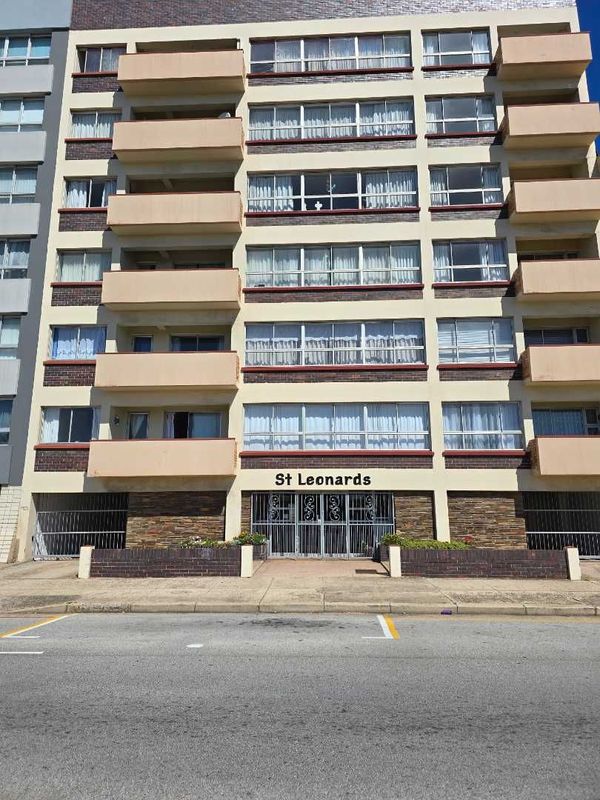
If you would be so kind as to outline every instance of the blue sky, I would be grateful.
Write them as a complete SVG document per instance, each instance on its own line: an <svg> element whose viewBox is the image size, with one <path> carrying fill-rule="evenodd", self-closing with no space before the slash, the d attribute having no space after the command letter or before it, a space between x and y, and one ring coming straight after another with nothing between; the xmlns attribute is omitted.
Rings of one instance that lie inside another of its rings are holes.
<svg viewBox="0 0 600 800"><path fill-rule="evenodd" d="M600 100L600 0L578 0L581 29L591 32L594 56L594 60L588 71L588 77L590 88L590 95L592 99Z"/></svg>

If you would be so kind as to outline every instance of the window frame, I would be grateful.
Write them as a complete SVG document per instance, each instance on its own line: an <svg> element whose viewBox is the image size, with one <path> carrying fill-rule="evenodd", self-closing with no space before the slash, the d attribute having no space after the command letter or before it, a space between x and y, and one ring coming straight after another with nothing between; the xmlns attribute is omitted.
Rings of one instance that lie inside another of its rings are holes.
<svg viewBox="0 0 600 800"><path fill-rule="evenodd" d="M589 328L582 326L564 327L531 328L524 330L525 348L532 347L575 346L582 345L586 345L590 343L590 333ZM571 342L565 343L547 342L543 341L547 333L552 331L568 331L571 335ZM542 342L533 344L527 341L532 333L541 334Z"/></svg>
<svg viewBox="0 0 600 800"><path fill-rule="evenodd" d="M80 361L95 360L97 355L105 353L107 334L107 327L104 325L63 325L60 324L51 326L51 331L48 358L54 361ZM104 349L100 350L92 356L82 357L79 351L81 343L82 331L92 329L104 332ZM58 330L67 330L76 332L74 339L74 347L75 355L64 358L54 355L56 342L55 337Z"/></svg>
<svg viewBox="0 0 600 800"><path fill-rule="evenodd" d="M38 170L37 166L33 167L24 165L2 165L0 170L8 170L12 169L12 185L10 193L0 192L0 198L7 198L6 202L0 201L0 205L8 205L34 203L37 192L37 186ZM35 191L32 193L26 193L18 194L14 192L17 182L17 175L19 171L23 172L27 171L31 172L35 172ZM15 203L15 198L28 198L26 199L18 199Z"/></svg>
<svg viewBox="0 0 600 800"><path fill-rule="evenodd" d="M25 66L39 64L48 64L52 46L52 38L51 34L5 34L0 36L0 68L10 66ZM8 56L8 52L11 39L24 39L27 38L27 55L20 57L12 57ZM37 57L31 55L33 42L37 40L49 40L48 54L45 56Z"/></svg>
<svg viewBox="0 0 600 800"><path fill-rule="evenodd" d="M0 122L0 133L7 132L18 132L39 131L43 130L43 121L45 109L45 100L44 96L19 96L15 97L8 95L2 95L0 98L0 111L3 104L7 100L20 103L19 114L19 121L15 124L7 124ZM39 123L32 124L22 122L26 108L26 103L40 100L42 104L42 115Z"/></svg>
<svg viewBox="0 0 600 800"><path fill-rule="evenodd" d="M447 29L427 31L422 31L423 63L423 69L456 69L472 67L477 67L481 68L490 67L493 61L490 28L466 28L464 29ZM440 42L440 35L455 33L469 34L471 41L471 50L442 50ZM487 33L488 50L475 50L473 39L474 33ZM437 36L437 50L432 53L426 53L425 36ZM465 60L461 62L443 62L443 57L465 55ZM488 53L488 61L475 61L474 56L478 53ZM427 58L433 58L434 62L428 62ZM472 57L469 62L468 56Z"/></svg>
<svg viewBox="0 0 600 800"><path fill-rule="evenodd" d="M119 56L126 54L127 50L126 45L92 45L77 47L77 65L79 74L92 75L116 75L118 70L103 70L102 67L105 51L120 50ZM100 70L87 71L88 52L100 50L100 61L99 59Z"/></svg>
<svg viewBox="0 0 600 800"><path fill-rule="evenodd" d="M18 356L21 332L21 324L22 315L7 313L0 313L0 361L5 360L15 360ZM2 334L5 323L8 320L17 320L18 324L18 331L16 344L13 346L8 346L2 345Z"/></svg>
<svg viewBox="0 0 600 800"><path fill-rule="evenodd" d="M441 102L442 117L426 120L426 138L450 136L456 137L467 136L475 134L482 135L495 135L498 131L498 127L495 103L495 98L493 94L486 94L482 95L447 95L427 96L425 100L427 118L429 114L430 104ZM476 117L446 117L445 104L456 99L475 101ZM465 122L470 122L474 122L473 126L467 131L447 131L448 123ZM493 112L491 116L487 116L481 112L483 101L491 100L493 105ZM491 120L493 128L483 128L483 123ZM441 125L441 130L433 130L431 126Z"/></svg>
<svg viewBox="0 0 600 800"><path fill-rule="evenodd" d="M248 322L245 326L245 367L253 369L276 368L282 369L304 367L311 369L323 367L335 369L339 367L352 368L387 366L392 367L398 366L417 367L426 365L425 328L423 319L359 320L318 321L297 323L278 322L272 323ZM420 324L421 344L409 345L392 345L385 348L380 352L388 352L389 360L381 361L367 360L367 352L374 348L368 346L367 325L391 324L393 338L401 335L401 325ZM273 346L259 350L248 351L248 329L252 326L271 328L270 341L272 346L277 340L277 329L284 327L298 327L299 348L288 351L278 350ZM320 353L327 353L329 358L327 362L319 364L307 359L307 355L315 351L307 346L307 327L316 325L330 326L329 339L329 346L318 351ZM336 326L351 325L358 326L360 330L358 342L356 347L341 348L335 344ZM297 360L293 363L277 363L277 356L285 352L293 353ZM398 358L399 354L410 351L416 351L421 354L421 358L414 360L403 360ZM349 356L355 352L357 361L336 360L336 355L347 352ZM267 354L262 363L251 363L253 354Z"/></svg>
<svg viewBox="0 0 600 800"><path fill-rule="evenodd" d="M42 409L42 419L40 441L42 445L50 445L54 444L63 445L86 445L93 441L98 440L99 432L100 407L96 406L44 406ZM92 411L92 417L90 435L90 439L83 441L72 441L73 419L73 412L83 409L88 409ZM44 437L44 431L46 412L52 409L58 409L59 413L58 422L57 441L46 441ZM61 412L69 412L68 439L65 441L59 441L58 436L60 429L60 418Z"/></svg>
<svg viewBox="0 0 600 800"><path fill-rule="evenodd" d="M524 450L523 414L520 402L516 401L463 401L442 402L442 422L444 450L450 453L457 452L510 452L516 450ZM465 430L465 407L473 405L486 406L492 407L513 406L517 407L520 426L520 430L506 429L502 427L502 415L499 411L497 417L500 423L496 430ZM512 436L520 438L520 447L505 448L496 446L487 448L483 447L467 447L467 441L476 436L486 436L493 437ZM461 429L457 431L447 431L445 425L444 409L449 406L459 407L460 411L460 423ZM460 447L452 446L447 437L460 438Z"/></svg>
<svg viewBox="0 0 600 800"><path fill-rule="evenodd" d="M135 412L129 411L127 419L127 441L143 441L148 440L150 417L150 412L146 411L137 411ZM146 421L146 436L142 437L132 437L132 429L131 425L134 417L145 417Z"/></svg>
<svg viewBox="0 0 600 800"><path fill-rule="evenodd" d="M112 141L115 122L121 121L121 111L108 109L96 109L84 110L78 109L71 111L71 117L70 134L69 138L77 141L96 140L108 140ZM74 131L75 125L75 118L78 116L85 116L95 114L94 131L94 135L89 137L76 136ZM103 115L113 117L111 129L111 136L107 137L98 135L99 123L99 116Z"/></svg>
<svg viewBox="0 0 600 800"><path fill-rule="evenodd" d="M0 239L0 280L11 279L22 279L27 277L29 265L29 260L31 245L31 239L20 239L7 237ZM9 266L10 242L19 243L27 243L27 266L13 267Z"/></svg>
<svg viewBox="0 0 600 800"><path fill-rule="evenodd" d="M385 168L368 170L342 170L294 173L248 173L247 215L259 214L276 215L357 213L367 211L376 213L389 210L396 211L415 211L419 210L418 181L418 172L416 167ZM407 192L395 192L390 187L390 173L412 173L414 177L414 190ZM316 199L319 203L321 197L328 200L332 207L336 199L345 198L356 199L356 207L321 208L306 209L306 201ZM367 174L387 173L387 192L367 192L365 187ZM251 182L253 178L272 179L272 193L267 197L255 198L251 197ZM322 194L306 194L306 180L307 176L317 176L326 178L329 190ZM334 193L336 175L344 176L355 175L357 191ZM292 179L299 178L299 191L288 195L277 195L277 179ZM389 205L391 197L412 197L413 205ZM300 208L276 210L277 201L281 200L300 204ZM385 205L373 206L368 204L369 198L387 198ZM267 203L271 206L267 209L263 206ZM252 204L256 204L257 208L251 208Z"/></svg>
<svg viewBox="0 0 600 800"><path fill-rule="evenodd" d="M69 250L65 249L57 251L57 259L56 278L58 283L79 283L83 284L90 283L101 283L103 274L111 269L111 265L112 251L110 250L87 248L89 249L77 249ZM97 280L91 281L82 280L78 281L71 280L65 281L62 274L63 266L63 257L66 255L74 255L79 254L83 256L81 264L82 270L86 269L87 260L89 255L100 254L105 254L107 258L106 268L100 270L100 276Z"/></svg>
<svg viewBox="0 0 600 800"><path fill-rule="evenodd" d="M476 367L482 364L492 366L497 365L516 364L516 349L514 333L514 321L507 317L469 317L465 318L438 318L437 322L438 342L438 360L440 365L462 365ZM486 345L477 345L461 344L459 340L459 329L460 323L477 322L482 324L482 329L488 323L487 331L490 337L489 347L490 355L490 360L469 361L464 359L464 353L471 351L482 351ZM502 344L497 342L498 327L500 322L510 322L511 326L512 340L512 346ZM440 345L440 328L442 324L452 324L454 344L446 346ZM510 346L510 358L501 358L497 356L503 351L508 351ZM449 355L453 358L444 358L443 355Z"/></svg>
<svg viewBox="0 0 600 800"><path fill-rule="evenodd" d="M588 407L582 406L580 407L555 408L551 407L536 407L532 408L532 421L534 425L534 437L571 436L583 435L586 436L600 436L600 415L597 407ZM568 411L572 412L576 411L580 413L582 421L582 427L586 432L583 434L546 433L542 434L536 431L535 420L536 413L557 414L563 413ZM593 421L589 420L592 415Z"/></svg>
<svg viewBox="0 0 600 800"><path fill-rule="evenodd" d="M250 65L249 76L268 76L303 74L337 74L351 72L411 71L413 67L412 56L412 43L410 31L400 31L396 32L380 32L357 34L341 34L324 36L257 39L250 41ZM360 40L370 39L381 37L382 55L370 56L360 55ZM331 41L354 39L353 56L331 56ZM323 58L306 57L305 46L307 42L327 41L327 57ZM401 54L386 54L386 40L405 36L408 44L408 51ZM354 60L355 67L335 67L316 69L306 68L309 61L349 61ZM253 45L268 44L273 44L273 59L254 59L252 52ZM277 46L283 44L288 45L292 43L299 43L298 57L277 58ZM376 58L381 60L404 59L407 63L400 65L367 67L359 65L361 61L368 61ZM278 64L297 64L300 69L287 71L276 68ZM255 70L254 67L259 64L272 66L271 70Z"/></svg>
<svg viewBox="0 0 600 800"><path fill-rule="evenodd" d="M510 279L510 268L506 238L484 238L482 239L433 239L432 244L432 252L434 275L434 281L438 283L496 283L500 282L508 283ZM454 247L465 244L481 246L485 244L488 255L488 264L481 263L477 265L454 263ZM447 267L439 268L435 267L435 246L449 247L450 262ZM502 242L505 259L503 264L491 263L489 256L492 243ZM479 279L457 280L454 276L456 270L478 270L483 277ZM505 269L505 277L501 279L496 278L492 276L492 270ZM450 281L440 278L438 272L450 272Z"/></svg>
<svg viewBox="0 0 600 800"><path fill-rule="evenodd" d="M9 442L11 427L11 419L14 399L13 397L1 396L0 399L0 410L2 410L2 406L6 405L8 412L8 427L0 427L0 444L6 444Z"/></svg>
<svg viewBox="0 0 600 800"><path fill-rule="evenodd" d="M451 165L430 165L429 170L430 201L432 210L478 207L490 207L503 206L505 202L501 169L499 163L490 163L478 164L466 163ZM480 187L472 187L456 189L450 187L451 170L479 167L481 182ZM493 189L484 185L484 170L494 168L499 179L497 185ZM434 190L432 178L434 171L445 171L446 189ZM472 195L476 199L480 195L480 202L458 203L451 203L452 195L467 194ZM485 201L485 192L499 193L499 200ZM447 201L443 203L436 203L437 196Z"/></svg>
<svg viewBox="0 0 600 800"><path fill-rule="evenodd" d="M246 251L247 257L246 280L248 288L277 288L293 290L299 288L312 288L316 290L333 287L342 290L346 287L379 286L409 286L420 285L422 280L422 267L421 246L419 241L409 241L407 242L372 242L359 244L335 245L325 243L321 245L260 247L248 247ZM392 267L392 247L413 246L418 256L418 267L414 270L410 270L415 279L398 283L391 280L393 273L403 271ZM365 250L371 248L382 248L387 246L390 254L386 270L389 274L390 281L386 283L370 283L364 279L371 272L378 272L382 270L371 270L365 269ZM346 275L347 271L334 270L333 266L335 262L334 253L335 248L350 249L357 249L357 270L359 282L350 284L336 283L334 279L336 275ZM315 275L314 271L306 272L306 253L311 250L329 250L329 268L318 274L327 274L330 279L328 283L311 283L306 280L308 275ZM277 284L275 279L280 273L275 268L277 251L299 251L298 270L284 273L290 275L297 275L299 280L294 284ZM248 253L258 251L271 251L271 269L269 273L261 273L248 270ZM272 282L267 284L254 284L248 279L251 275L271 275Z"/></svg>
<svg viewBox="0 0 600 800"><path fill-rule="evenodd" d="M113 195L117 193L117 179L112 177L92 177L88 178L84 176L80 178L65 178L64 209L71 211L84 210L105 211L108 207L108 199ZM69 185L72 183L82 183L87 180L88 186L86 193L87 200L85 206L67 206L68 201ZM95 183L105 185L110 184L114 184L114 191L107 195L107 201L106 205L98 206L93 206L89 205L94 187Z"/></svg>

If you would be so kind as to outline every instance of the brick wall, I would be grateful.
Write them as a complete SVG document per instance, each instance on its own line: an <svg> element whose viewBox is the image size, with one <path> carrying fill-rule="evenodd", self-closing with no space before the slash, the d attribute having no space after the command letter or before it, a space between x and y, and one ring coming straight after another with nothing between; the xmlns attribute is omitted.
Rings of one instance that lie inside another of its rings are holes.
<svg viewBox="0 0 600 800"><path fill-rule="evenodd" d="M490 550L476 549L464 551L438 550L411 550L401 549L401 564L402 574L407 576L446 577L560 579L568 579L565 551Z"/></svg>
<svg viewBox="0 0 600 800"><path fill-rule="evenodd" d="M211 0L204 2L197 0L180 0L176 3L161 3L154 0L133 0L117 3L113 0L75 0L73 6L72 27L76 30L168 26L224 24L284 20L321 19L412 14L463 13L540 8L573 7L576 0L375 0L367 4L362 0L347 0L343 4L336 0L314 0L310 2L282 4L279 0L267 0L257 3L253 0L234 0L228 4Z"/></svg>
<svg viewBox="0 0 600 800"><path fill-rule="evenodd" d="M241 532L250 533L251 529L251 492L243 492L241 500Z"/></svg>
<svg viewBox="0 0 600 800"><path fill-rule="evenodd" d="M255 216L251 213L245 215L247 227L265 226L311 225L332 224L355 224L407 222L415 222L419 220L419 212L411 212L393 211L389 213L364 214L360 212L345 214L328 213L306 214L293 214L277 213Z"/></svg>
<svg viewBox="0 0 600 800"><path fill-rule="evenodd" d="M394 509L396 533L415 539L435 539L434 493L400 492L394 492Z"/></svg>
<svg viewBox="0 0 600 800"><path fill-rule="evenodd" d="M381 287L377 289L369 289L360 287L349 289L340 287L333 290L316 288L308 290L295 290L291 288L286 291L274 291L267 288L261 289L244 289L244 298L246 303L314 302L344 302L348 301L377 300L422 299L423 295L423 290L421 285L403 287L397 286Z"/></svg>
<svg viewBox="0 0 600 800"><path fill-rule="evenodd" d="M244 383L310 383L333 382L367 382L372 381L387 382L394 381L411 382L427 380L427 369L370 370L366 369L362 370L321 370L313 371L309 368L301 370L272 369L258 370L252 367L252 371L242 370Z"/></svg>
<svg viewBox="0 0 600 800"><path fill-rule="evenodd" d="M182 539L192 536L199 536L205 538L224 539L225 512L226 492L200 492L182 491L180 492L164 492L130 493L127 524L126 542L128 548L164 548L177 543Z"/></svg>
<svg viewBox="0 0 600 800"><path fill-rule="evenodd" d="M93 550L90 575L93 579L99 577L112 578L136 578L159 577L163 578L208 576L231 577L239 576L241 569L241 547L233 547L220 549L200 548L181 549L177 548L153 549Z"/></svg>
<svg viewBox="0 0 600 800"><path fill-rule="evenodd" d="M478 286L471 285L465 286L458 285L454 286L434 287L434 294L435 298L447 299L456 298L486 297L497 297L514 296L514 290L511 284L505 283L500 283L495 286L486 285Z"/></svg>
<svg viewBox="0 0 600 800"><path fill-rule="evenodd" d="M59 227L59 231L64 232L93 231L102 231L106 230L107 212L106 210L83 209L85 210L64 210L60 212Z"/></svg>
<svg viewBox="0 0 600 800"><path fill-rule="evenodd" d="M297 468L313 468L317 469L330 468L363 468L432 469L432 455L375 455L367 453L355 455L340 453L333 456L313 455L307 455L303 454L298 456L288 455L284 452L259 454L241 454L241 469L274 469Z"/></svg>
<svg viewBox="0 0 600 800"><path fill-rule="evenodd" d="M482 452L475 454L468 453L464 454L449 454L445 455L445 465L446 469L531 469L531 458L529 452L522 455L487 455Z"/></svg>
<svg viewBox="0 0 600 800"><path fill-rule="evenodd" d="M52 285L52 295L51 306L97 306L101 304L102 282L89 283L76 284L70 283L57 283Z"/></svg>
<svg viewBox="0 0 600 800"><path fill-rule="evenodd" d="M494 135L465 137L456 136L440 137L428 137L427 140L428 147L434 148L438 148L479 145L488 146L495 144L501 145L501 138L495 134Z"/></svg>
<svg viewBox="0 0 600 800"><path fill-rule="evenodd" d="M436 208L431 209L432 221L453 221L466 220L489 219L495 220L507 217L507 213L505 208L494 209L482 207L481 209L477 209L453 210L449 208L444 210L439 210Z"/></svg>
<svg viewBox="0 0 600 800"><path fill-rule="evenodd" d="M96 366L95 361L91 362L87 362L61 363L62 362L50 363L46 363L44 369L44 386L93 386L95 377L95 370Z"/></svg>
<svg viewBox="0 0 600 800"><path fill-rule="evenodd" d="M101 74L77 75L73 76L73 93L100 92L117 92L120 88L117 79L117 73ZM115 5L114 0L111 0L112 5ZM121 27L118 23L115 27Z"/></svg>
<svg viewBox="0 0 600 800"><path fill-rule="evenodd" d="M310 152L349 151L399 149L407 149L416 147L415 139L386 139L362 141L338 141L334 140L324 142L300 142L290 143L280 142L267 145L248 143L247 148L249 154L264 154L277 153L281 154Z"/></svg>
<svg viewBox="0 0 600 800"><path fill-rule="evenodd" d="M365 72L360 71L336 74L319 74L289 75L281 74L256 77L248 75L252 86L297 84L315 84L371 81L411 79L413 75L413 70L405 70L405 71Z"/></svg>
<svg viewBox="0 0 600 800"><path fill-rule="evenodd" d="M502 368L464 368L450 369L445 366L438 369L439 373L440 381L465 381L488 380L518 380L522 379L522 370L520 366L514 367L510 369Z"/></svg>
<svg viewBox="0 0 600 800"><path fill-rule="evenodd" d="M520 493L508 493L478 492L462 493L448 492L449 523L451 539L462 539L467 535L473 537L473 544L478 547L502 549L511 548L525 549L527 545L526 531L522 499Z"/></svg>
<svg viewBox="0 0 600 800"><path fill-rule="evenodd" d="M112 139L91 139L89 140L67 141L66 148L66 160L80 160L109 159L113 157L112 143Z"/></svg>
<svg viewBox="0 0 600 800"><path fill-rule="evenodd" d="M89 453L89 445L57 446L47 445L37 445L35 449L35 471L40 472L87 472Z"/></svg>

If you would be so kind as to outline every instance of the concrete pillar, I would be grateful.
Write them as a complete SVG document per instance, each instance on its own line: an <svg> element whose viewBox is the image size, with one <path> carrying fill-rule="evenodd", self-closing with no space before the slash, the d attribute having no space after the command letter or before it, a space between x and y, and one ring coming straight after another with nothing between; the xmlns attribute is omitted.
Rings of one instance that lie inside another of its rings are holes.
<svg viewBox="0 0 600 800"><path fill-rule="evenodd" d="M435 490L434 495L435 527L435 538L439 541L451 541L450 533L449 516L447 492L444 490Z"/></svg>
<svg viewBox="0 0 600 800"><path fill-rule="evenodd" d="M78 579L90 579L91 569L92 552L95 548L92 546L84 546L80 548L78 575Z"/></svg>
<svg viewBox="0 0 600 800"><path fill-rule="evenodd" d="M582 575L578 548L574 547L566 547L565 551L568 575L569 580L577 581L582 579Z"/></svg>
<svg viewBox="0 0 600 800"><path fill-rule="evenodd" d="M240 576L243 578L251 578L253 574L253 545L243 545L241 548L241 569Z"/></svg>
<svg viewBox="0 0 600 800"><path fill-rule="evenodd" d="M391 578L399 578L402 576L401 567L401 547L393 545L395 546L389 546L389 573Z"/></svg>
<svg viewBox="0 0 600 800"><path fill-rule="evenodd" d="M228 491L226 500L225 523L225 540L231 540L238 536L243 532L249 533L249 531L241 531L241 505L242 501L241 490L234 485Z"/></svg>

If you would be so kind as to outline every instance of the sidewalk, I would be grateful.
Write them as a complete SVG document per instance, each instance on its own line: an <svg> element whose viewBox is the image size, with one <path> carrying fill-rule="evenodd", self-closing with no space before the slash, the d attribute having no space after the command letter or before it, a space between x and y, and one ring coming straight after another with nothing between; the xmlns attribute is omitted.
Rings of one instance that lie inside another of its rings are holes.
<svg viewBox="0 0 600 800"><path fill-rule="evenodd" d="M146 612L350 612L412 614L438 614L450 611L454 614L600 616L600 564L584 565L585 580L577 582L553 580L389 578L373 561L331 562L310 561L268 562L251 578L95 579L83 581L77 579L77 561L0 565L0 613Z"/></svg>

